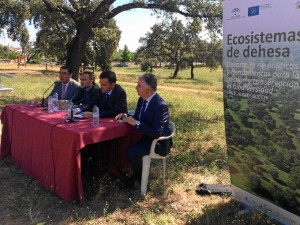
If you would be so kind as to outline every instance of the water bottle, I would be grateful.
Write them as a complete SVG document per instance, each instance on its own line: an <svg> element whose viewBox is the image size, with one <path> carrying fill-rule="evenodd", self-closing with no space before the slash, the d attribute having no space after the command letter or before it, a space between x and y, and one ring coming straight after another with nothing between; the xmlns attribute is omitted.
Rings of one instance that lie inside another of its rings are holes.
<svg viewBox="0 0 300 225"><path fill-rule="evenodd" d="M93 127L99 127L99 119L100 121L99 116L99 109L96 104L95 106L94 104L93 111L93 122L92 120Z"/></svg>
<svg viewBox="0 0 300 225"><path fill-rule="evenodd" d="M53 97L51 96L49 96L48 99L48 113L53 113L54 111Z"/></svg>
<svg viewBox="0 0 300 225"><path fill-rule="evenodd" d="M67 110L67 119L71 119L73 107L73 103L72 100L69 100Z"/></svg>
<svg viewBox="0 0 300 225"><path fill-rule="evenodd" d="M56 91L53 96L53 104L56 108L57 107L58 99L58 94Z"/></svg>

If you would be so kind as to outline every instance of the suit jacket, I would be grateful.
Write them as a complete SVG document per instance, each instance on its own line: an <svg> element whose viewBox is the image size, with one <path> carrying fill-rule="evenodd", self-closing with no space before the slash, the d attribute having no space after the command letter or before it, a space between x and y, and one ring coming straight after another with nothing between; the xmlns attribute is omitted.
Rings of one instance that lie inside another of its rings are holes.
<svg viewBox="0 0 300 225"><path fill-rule="evenodd" d="M72 99L76 96L78 91L80 87L80 84L76 81L72 79L71 79L68 86L67 90L65 94L65 99L68 100ZM51 96L56 92L58 93L58 99L61 100L62 84L60 81L57 81L54 86L52 91L51 92L48 97Z"/></svg>
<svg viewBox="0 0 300 225"><path fill-rule="evenodd" d="M161 136L167 136L171 134L171 131L169 125L169 118L168 107L164 100L156 93L151 100L148 105L145 112L141 113L141 117L139 117L143 102L143 99L140 97L138 100L137 107L134 116L135 119L140 121L140 125L138 126L137 131L143 135L139 141L139 142L145 145L150 152L151 145L153 140ZM165 156L170 152L170 148L172 145L172 139L168 139L166 140L158 141L155 151L158 154Z"/></svg>
<svg viewBox="0 0 300 225"><path fill-rule="evenodd" d="M116 116L120 113L127 113L127 99L125 90L119 85L117 83L116 85L113 89L108 100L106 98L106 94L100 91L98 100L97 104L99 108L100 111L99 116L102 118L112 118Z"/></svg>
<svg viewBox="0 0 300 225"><path fill-rule="evenodd" d="M73 98L73 102L76 106L77 104L79 109L80 107L81 112L86 111L91 111L94 105L97 104L100 92L100 88L96 85L93 85L89 91L88 90L88 94L83 88L79 88L77 95Z"/></svg>

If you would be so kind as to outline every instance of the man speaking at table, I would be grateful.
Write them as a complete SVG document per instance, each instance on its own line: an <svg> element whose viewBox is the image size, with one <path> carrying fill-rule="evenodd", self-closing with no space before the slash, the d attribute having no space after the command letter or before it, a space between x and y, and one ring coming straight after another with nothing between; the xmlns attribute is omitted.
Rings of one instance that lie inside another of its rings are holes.
<svg viewBox="0 0 300 225"><path fill-rule="evenodd" d="M127 102L126 93L124 89L120 85L116 84L117 79L115 72L110 70L106 70L101 73L99 77L99 82L101 89L98 93L96 103L99 109L99 118L113 118L120 113L127 113ZM82 151L82 158L91 160L87 162L83 160L83 168L88 168L81 173L85 174L96 175L95 172L100 164L101 168L109 167L108 164L115 164L119 162L112 162L110 159L110 153L117 154L115 148L116 144L116 140L108 140L108 141L100 143L102 151L97 153L96 149L99 147L97 145L89 146L87 151ZM80 113L85 117L92 117L92 112L86 111ZM96 157L99 153L100 157ZM97 158L101 159L99 162ZM117 158L117 155L116 156L113 158Z"/></svg>
<svg viewBox="0 0 300 225"><path fill-rule="evenodd" d="M139 96L135 113L133 117L129 117L125 114L119 114L115 119L121 119L131 125L136 127L137 131L142 135L137 143L129 147L126 153L127 159L131 166L133 171L133 176L130 178L131 184L136 180L140 183L141 182L142 166L142 157L149 154L152 141L161 136L166 136L171 134L171 131L169 127L169 118L168 107L164 100L156 93L157 87L157 80L156 76L150 73L146 73L139 77L136 89ZM158 141L158 145L156 148L157 153L164 156L168 154L173 141L170 139L166 140Z"/></svg>
<svg viewBox="0 0 300 225"><path fill-rule="evenodd" d="M117 80L115 72L114 72L110 70L106 70L101 73L99 77L99 83L101 87L101 92L100 90L99 95L96 103L100 111L99 114L100 118L113 118L120 113L127 113L127 99L125 90L119 85L115 83ZM92 117L92 112L82 112L81 114L85 117Z"/></svg>
<svg viewBox="0 0 300 225"><path fill-rule="evenodd" d="M61 68L60 66L59 77L59 81L55 82L53 89L49 95L49 96L53 96L56 92L58 95L58 100L69 100L74 98L77 94L78 88L80 85L78 82L73 79L72 78L72 73L71 69L66 67L67 66L62 66Z"/></svg>

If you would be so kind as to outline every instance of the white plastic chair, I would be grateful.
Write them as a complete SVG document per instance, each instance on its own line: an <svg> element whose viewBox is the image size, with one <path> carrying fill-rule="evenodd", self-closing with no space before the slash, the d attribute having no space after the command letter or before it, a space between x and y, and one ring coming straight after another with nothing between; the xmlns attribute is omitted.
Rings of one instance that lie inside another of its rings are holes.
<svg viewBox="0 0 300 225"><path fill-rule="evenodd" d="M171 134L168 136L162 136L158 138L153 140L152 143L150 151L150 154L148 155L143 156L143 167L142 171L141 190L141 195L145 195L147 191L147 189L149 174L150 169L151 159L161 159L162 161L162 165L163 169L162 174L163 184L165 184L166 163L166 160L167 156L162 156L158 154L155 153L155 149L157 141L162 140L168 139L174 136L176 130L175 125L173 122L169 121L169 125L171 130Z"/></svg>

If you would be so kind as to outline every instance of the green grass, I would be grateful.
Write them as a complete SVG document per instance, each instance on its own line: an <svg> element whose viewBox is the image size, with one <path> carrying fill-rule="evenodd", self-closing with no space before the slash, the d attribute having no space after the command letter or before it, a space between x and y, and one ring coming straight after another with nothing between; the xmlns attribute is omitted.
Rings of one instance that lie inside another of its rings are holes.
<svg viewBox="0 0 300 225"><path fill-rule="evenodd" d="M200 182L229 184L223 113L222 70L213 71L203 68L195 69L195 80L190 79L188 70L180 71L178 79L170 79L170 75L173 70L163 68L153 71L159 77L158 92L165 100L169 106L171 120L176 124L177 131L174 140L174 145L168 161L167 169L168 173L167 185L163 187L159 178L159 174L161 170L160 164L155 163L151 172L156 179L150 179L148 195L142 200L133 195L118 189L116 180L112 182L102 179L97 195L85 205L79 205L62 201L55 196L49 196L48 192L39 186L37 182L28 177L21 174L9 181L31 183L19 187L14 195L7 194L7 198L2 201L2 206L18 213L14 213L10 211L5 214L5 218L25 223L42 224L167 224L218 224L222 225L235 224L241 225L246 224L252 225L265 224L265 217L259 224L258 220L237 215L241 207L231 202L227 196L195 196L195 189ZM44 90L57 79L57 74L55 70L51 75L18 75L12 79L3 78L3 85L14 88L14 93L0 93L0 109L11 103L27 103L40 102ZM135 89L138 76L143 73L136 67L112 68L117 73L118 82L126 89L129 109L135 109L138 96ZM12 163L9 159L0 161L0 169ZM36 206L31 210L29 218L28 209L32 204ZM28 186L35 188L31 190L32 195L27 191ZM27 201L23 200L23 195L28 196ZM43 206L48 205L49 210ZM7 185L12 185L7 181Z"/></svg>

